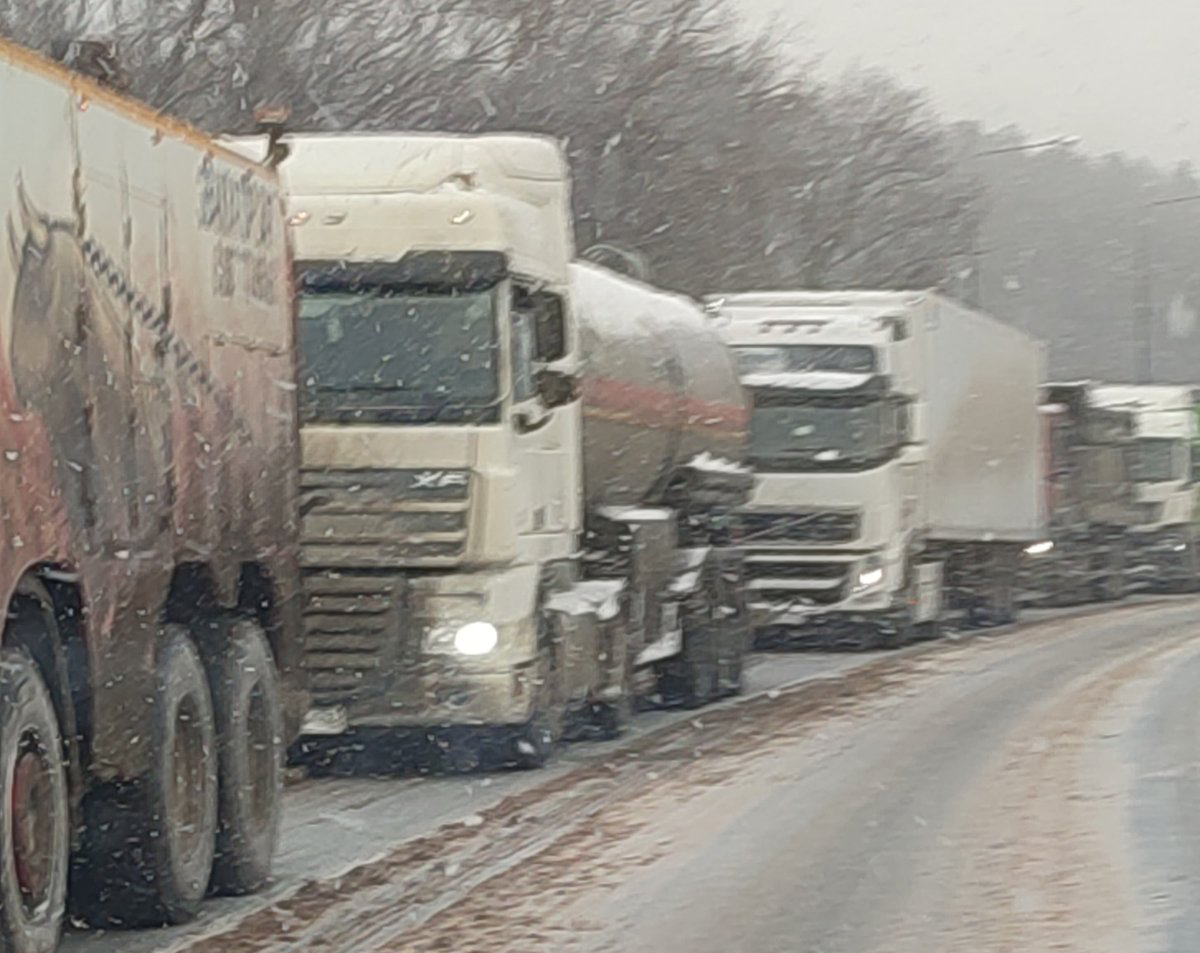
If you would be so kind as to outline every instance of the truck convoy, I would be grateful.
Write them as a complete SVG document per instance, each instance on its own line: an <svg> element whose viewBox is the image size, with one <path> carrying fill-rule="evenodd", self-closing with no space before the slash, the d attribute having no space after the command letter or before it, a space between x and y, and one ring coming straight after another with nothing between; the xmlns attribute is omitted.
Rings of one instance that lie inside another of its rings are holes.
<svg viewBox="0 0 1200 953"><path fill-rule="evenodd" d="M746 502L753 479L741 467L748 416L731 358L698 306L589 265L574 264L567 168L555 142L529 136L293 135L271 144L261 138L231 141L249 157L287 151L280 169L289 197L300 301L301 494L307 667L315 700L304 726L308 735L340 735L352 729L419 729L469 753L485 738L497 740L507 761L538 765L557 737L583 725L617 728L639 693L697 705L738 688L747 635L738 554L726 541L721 514Z"/></svg>
<svg viewBox="0 0 1200 953"><path fill-rule="evenodd" d="M1043 490L1048 536L1026 549L1023 571L1022 597L1026 603L1058 605L1120 599L1125 595L1130 528L1138 522L1134 477L1135 457L1135 418L1130 410L1100 406L1094 385L1087 382L1045 384L1042 390L1040 410L1043 429Z"/></svg>
<svg viewBox="0 0 1200 953"><path fill-rule="evenodd" d="M1131 527L1128 578L1132 584L1165 591L1193 591L1200 582L1200 564L1197 503L1195 492L1195 448L1198 440L1196 389L1179 385L1108 385L1095 388L1096 401L1103 407L1133 413L1135 424L1133 474L1136 481L1136 524Z"/></svg>
<svg viewBox="0 0 1200 953"><path fill-rule="evenodd" d="M0 495L0 586L5 609L0 671L0 950L45 953L56 947L68 901L91 924L176 923L191 916L208 891L238 893L256 889L268 876L279 825L283 746L307 706L298 658L296 503L297 428L289 263L280 192L273 176L186 128L0 40L0 127L7 131L0 159Z"/></svg>
<svg viewBox="0 0 1200 953"><path fill-rule="evenodd" d="M1039 345L1018 331L933 293L852 292L832 293L779 292L715 296L708 304L738 360L742 382L753 397L750 461L757 474L753 500L734 519L734 541L744 549L753 622L761 640L815 633L828 643L894 645L937 630L945 607L961 609L977 622L1005 623L1015 617L1017 572L1022 549L1042 539L1039 499L1040 471L1037 398L1042 360Z"/></svg>

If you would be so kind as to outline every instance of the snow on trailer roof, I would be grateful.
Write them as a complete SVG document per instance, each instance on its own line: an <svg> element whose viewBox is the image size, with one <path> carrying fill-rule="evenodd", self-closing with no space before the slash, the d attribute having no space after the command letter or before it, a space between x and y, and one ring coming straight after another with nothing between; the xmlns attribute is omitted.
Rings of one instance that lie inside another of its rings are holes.
<svg viewBox="0 0 1200 953"><path fill-rule="evenodd" d="M447 169L474 181L484 190L494 187L493 181L562 184L568 179L566 160L558 142L551 137L529 134L498 134L462 135L411 132L407 133L288 133L281 138L291 149L291 157L304 160L283 163L281 167L291 192L298 195L345 194L385 194L397 192L429 192L446 185ZM225 138L224 145L250 158L261 158L267 146L264 135Z"/></svg>

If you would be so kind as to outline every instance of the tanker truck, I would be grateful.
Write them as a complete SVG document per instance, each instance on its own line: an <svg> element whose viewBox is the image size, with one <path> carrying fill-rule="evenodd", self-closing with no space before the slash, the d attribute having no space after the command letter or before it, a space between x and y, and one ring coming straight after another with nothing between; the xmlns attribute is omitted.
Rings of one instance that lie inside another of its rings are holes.
<svg viewBox="0 0 1200 953"><path fill-rule="evenodd" d="M1164 591L1193 591L1200 582L1200 568L1193 454L1197 439L1197 397L1195 389L1180 385L1107 385L1096 387L1096 401L1103 407L1132 413L1135 423L1133 474L1136 484L1135 522L1129 534L1128 578L1133 585Z"/></svg>
<svg viewBox="0 0 1200 953"><path fill-rule="evenodd" d="M1060 605L1123 598L1125 591L1130 528L1138 522L1135 494L1135 416L1128 410L1100 406L1091 382L1049 383L1042 387L1040 411L1043 428L1043 486L1047 538L1027 547L1023 561L1022 602L1044 605Z"/></svg>
<svg viewBox="0 0 1200 953"><path fill-rule="evenodd" d="M696 706L738 688L747 632L737 553L725 540L722 514L746 500L753 480L742 468L747 415L732 360L696 305L573 259L567 166L555 142L532 136L286 135L273 150L260 139L234 141L250 156L288 150L280 169L288 192L300 297L301 472L306 655L315 703L304 725L309 737L417 730L471 759L485 740L487 758L539 765L559 736L581 729L618 730L640 694Z"/></svg>
<svg viewBox="0 0 1200 953"><path fill-rule="evenodd" d="M760 642L816 641L846 646L895 645L937 632L945 609L958 609L979 624L1009 622L1015 615L1017 572L1021 550L1043 538L1038 497L1040 476L1037 404L1041 362L1040 346L1015 330L932 292L770 292L716 296L707 303L739 363L742 382L753 397L750 461L757 474L752 503L734 518L733 541L744 550L753 621Z"/></svg>
<svg viewBox="0 0 1200 953"><path fill-rule="evenodd" d="M198 132L0 40L0 231L5 235L0 258L0 589L5 619L0 657L0 787L4 859L0 866L0 950L47 953L57 945L67 904L90 925L124 926L184 921L209 892L244 894L268 878L279 828L284 747L308 708L299 656L297 498L298 447L291 282L281 191L275 177Z"/></svg>

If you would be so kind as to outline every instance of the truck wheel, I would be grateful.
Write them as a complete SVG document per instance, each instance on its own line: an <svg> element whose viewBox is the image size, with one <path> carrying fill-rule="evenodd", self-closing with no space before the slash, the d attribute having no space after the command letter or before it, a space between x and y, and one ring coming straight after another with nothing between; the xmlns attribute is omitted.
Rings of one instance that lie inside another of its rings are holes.
<svg viewBox="0 0 1200 953"><path fill-rule="evenodd" d="M605 701L594 706L592 716L593 729L601 740L613 740L621 736L632 722L638 703L632 655L629 650L627 633L623 630L621 634L624 641L623 645L611 647L613 651L619 654L619 666L621 673L618 696L614 699Z"/></svg>
<svg viewBox="0 0 1200 953"><path fill-rule="evenodd" d="M155 694L146 717L153 738L152 759L148 773L137 781L104 787L85 802L84 870L72 895L84 917L92 925L129 927L183 923L194 916L209 887L218 816L217 746L212 701L201 658L185 627L167 624L158 656Z"/></svg>
<svg viewBox="0 0 1200 953"><path fill-rule="evenodd" d="M736 580L729 579L724 569L720 573L718 611L722 618L720 625L719 693L721 697L740 695L744 687L744 668L745 658L752 636L748 623L749 618L744 593L745 580L739 563Z"/></svg>
<svg viewBox="0 0 1200 953"><path fill-rule="evenodd" d="M1102 601L1117 601L1122 599L1126 596L1125 573L1125 554L1123 544L1116 540L1108 551L1106 563L1106 573L1103 580L1098 587L1097 597Z"/></svg>
<svg viewBox="0 0 1200 953"><path fill-rule="evenodd" d="M539 654L535 700L530 720L513 731L511 764L525 770L541 768L550 760L562 737L565 716L564 705L559 688L562 672L557 656L549 619L543 613L539 620Z"/></svg>
<svg viewBox="0 0 1200 953"><path fill-rule="evenodd" d="M1017 611L1016 573L1014 567L1010 567L999 555L992 567L992 574L986 597L970 612L970 622L982 626L1000 626L1010 624L1016 620Z"/></svg>
<svg viewBox="0 0 1200 953"><path fill-rule="evenodd" d="M688 599L681 614L683 646L680 655L665 662L659 670L658 682L659 692L664 703L678 705L690 709L701 707L721 696L719 652L713 617L713 601L709 588L706 584Z"/></svg>
<svg viewBox="0 0 1200 953"><path fill-rule="evenodd" d="M69 809L62 739L50 694L34 662L23 651L8 649L0 653L0 768L3 772L3 829L4 857L0 867L0 949L14 953L51 953L57 946L64 917L69 864Z"/></svg>
<svg viewBox="0 0 1200 953"><path fill-rule="evenodd" d="M1178 577L1170 587L1170 591L1178 593L1189 593L1197 591L1200 586L1200 570L1197 566L1197 543L1195 539L1189 536L1184 542L1185 546L1178 559Z"/></svg>
<svg viewBox="0 0 1200 953"><path fill-rule="evenodd" d="M544 767L552 757L559 741L559 733L551 716L544 712L539 712L529 722L518 729L513 740L513 765L519 769L532 770Z"/></svg>
<svg viewBox="0 0 1200 953"><path fill-rule="evenodd" d="M213 702L217 743L218 777L218 820L211 886L212 892L234 895L248 894L262 887L268 879L278 839L282 805L284 725L279 683L271 651L263 628L253 620L235 617L221 620L220 636L214 651L204 653Z"/></svg>
<svg viewBox="0 0 1200 953"><path fill-rule="evenodd" d="M915 610L919 596L919 579L910 566L905 566L906 581L903 594L903 604L894 610L883 623L881 646L886 649L897 649L912 643L916 638L916 625L914 621Z"/></svg>

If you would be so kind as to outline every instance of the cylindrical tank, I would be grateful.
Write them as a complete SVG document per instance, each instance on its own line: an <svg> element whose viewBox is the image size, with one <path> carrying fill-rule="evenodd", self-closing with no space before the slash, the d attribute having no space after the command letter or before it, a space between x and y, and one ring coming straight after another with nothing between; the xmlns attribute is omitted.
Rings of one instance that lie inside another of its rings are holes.
<svg viewBox="0 0 1200 953"><path fill-rule="evenodd" d="M570 266L571 303L579 323L582 357L584 483L588 507L655 504L673 475L701 454L740 464L745 459L748 417L747 405L730 352L695 302L681 296L669 294L591 264L577 263Z"/></svg>

